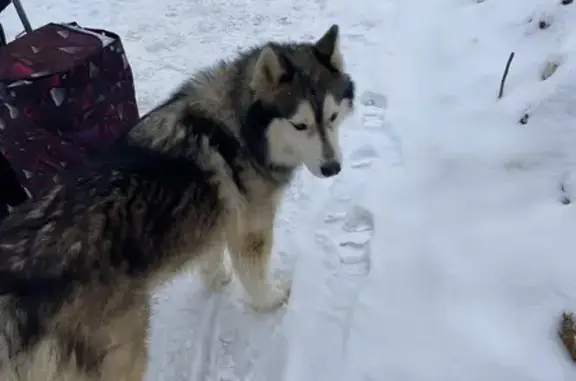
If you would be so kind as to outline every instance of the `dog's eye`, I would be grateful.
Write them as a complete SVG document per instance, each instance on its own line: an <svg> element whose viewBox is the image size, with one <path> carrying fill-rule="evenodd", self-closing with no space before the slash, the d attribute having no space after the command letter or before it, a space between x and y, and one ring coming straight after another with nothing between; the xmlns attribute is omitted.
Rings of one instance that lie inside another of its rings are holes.
<svg viewBox="0 0 576 381"><path fill-rule="evenodd" d="M334 122L336 119L338 115L337 113L333 113L330 117L330 122Z"/></svg>
<svg viewBox="0 0 576 381"><path fill-rule="evenodd" d="M296 124L293 123L293 125L297 130L302 131L307 129L307 125L302 123Z"/></svg>

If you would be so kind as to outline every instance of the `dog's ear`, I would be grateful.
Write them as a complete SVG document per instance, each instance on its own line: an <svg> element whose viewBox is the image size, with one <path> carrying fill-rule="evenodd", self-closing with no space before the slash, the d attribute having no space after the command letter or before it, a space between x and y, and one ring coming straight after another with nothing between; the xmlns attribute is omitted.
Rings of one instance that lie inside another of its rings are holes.
<svg viewBox="0 0 576 381"><path fill-rule="evenodd" d="M315 44L314 47L318 57L323 63L331 68L341 72L344 70L344 64L342 55L340 49L339 26L334 23L328 30Z"/></svg>
<svg viewBox="0 0 576 381"><path fill-rule="evenodd" d="M279 85L291 81L294 73L294 70L288 58L276 51L271 46L266 45L259 54L254 67L251 86L254 90L274 88Z"/></svg>

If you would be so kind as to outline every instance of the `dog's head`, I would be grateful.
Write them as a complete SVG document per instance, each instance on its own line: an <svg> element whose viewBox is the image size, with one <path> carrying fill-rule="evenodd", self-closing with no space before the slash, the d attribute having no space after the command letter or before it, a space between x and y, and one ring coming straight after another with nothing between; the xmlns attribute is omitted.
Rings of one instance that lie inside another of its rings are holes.
<svg viewBox="0 0 576 381"><path fill-rule="evenodd" d="M272 162L293 166L304 164L316 177L330 177L340 173L342 157L338 135L339 124L353 111L354 95L354 84L349 75L344 72L344 64L339 45L339 30L337 25L333 25L316 43L286 44L267 44L259 53L255 62L250 85L257 99L274 116L267 127L268 155Z"/></svg>

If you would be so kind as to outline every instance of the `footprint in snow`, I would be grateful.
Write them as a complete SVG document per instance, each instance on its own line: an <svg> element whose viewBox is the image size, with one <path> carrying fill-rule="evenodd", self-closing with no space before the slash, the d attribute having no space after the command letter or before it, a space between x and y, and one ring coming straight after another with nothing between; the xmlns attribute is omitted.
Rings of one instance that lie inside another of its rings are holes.
<svg viewBox="0 0 576 381"><path fill-rule="evenodd" d="M384 111L387 107L387 99L385 95L376 92L366 91L359 96L360 103L363 107L362 116L362 124L364 128L375 129L379 129L383 127L385 122Z"/></svg>
<svg viewBox="0 0 576 381"><path fill-rule="evenodd" d="M370 106L376 108L383 109L387 108L387 99L385 95L380 93L370 91L366 91L360 95L360 103L366 106Z"/></svg>
<svg viewBox="0 0 576 381"><path fill-rule="evenodd" d="M350 157L351 165L350 163L351 168L363 168L371 166L372 162L380 156L374 147L370 145L365 145L355 150L351 153Z"/></svg>
<svg viewBox="0 0 576 381"><path fill-rule="evenodd" d="M365 276L369 274L371 269L371 247L370 243L374 234L374 218L372 212L360 206L354 205L346 213L336 212L330 213L325 216L324 222L328 224L336 224L340 225L337 231L328 232L327 234L318 234L317 239L326 251L334 252L338 255L340 271L342 274L359 276Z"/></svg>
<svg viewBox="0 0 576 381"><path fill-rule="evenodd" d="M371 268L371 249L370 242L374 234L374 218L372 212L360 206L354 206L346 215L341 229L342 233L337 239L338 243L341 268L344 273L351 275L369 275Z"/></svg>
<svg viewBox="0 0 576 381"><path fill-rule="evenodd" d="M377 157L389 162L394 166L400 166L403 164L402 143L400 137L396 132L393 126L386 120L385 113L388 106L388 101L385 95L381 93L370 91L364 91L359 98L362 110L362 128L368 130L385 135L388 141L383 146L379 145L378 151L384 155L378 154L372 158ZM361 153L355 152L358 155L366 154L364 146ZM368 160L360 160L365 163ZM362 166L361 163L357 168Z"/></svg>

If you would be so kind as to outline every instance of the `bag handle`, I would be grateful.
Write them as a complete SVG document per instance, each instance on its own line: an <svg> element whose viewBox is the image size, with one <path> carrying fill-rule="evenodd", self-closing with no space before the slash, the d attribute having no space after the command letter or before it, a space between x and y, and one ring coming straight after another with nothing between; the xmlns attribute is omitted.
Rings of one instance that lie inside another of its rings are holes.
<svg viewBox="0 0 576 381"><path fill-rule="evenodd" d="M0 12L4 11L4 9L5 9L11 4L11 0L0 0Z"/></svg>
<svg viewBox="0 0 576 381"><path fill-rule="evenodd" d="M28 33L32 32L32 28L28 18L26 14L20 1L21 0L12 0L12 2L21 21L25 29L26 33Z"/></svg>
<svg viewBox="0 0 576 381"><path fill-rule="evenodd" d="M13 4L25 30L21 33L16 36L16 39L25 33L29 33L33 31L29 20L25 12L20 0L0 0L0 12L4 11L11 3ZM7 41L2 25L0 23L0 46L6 45Z"/></svg>

